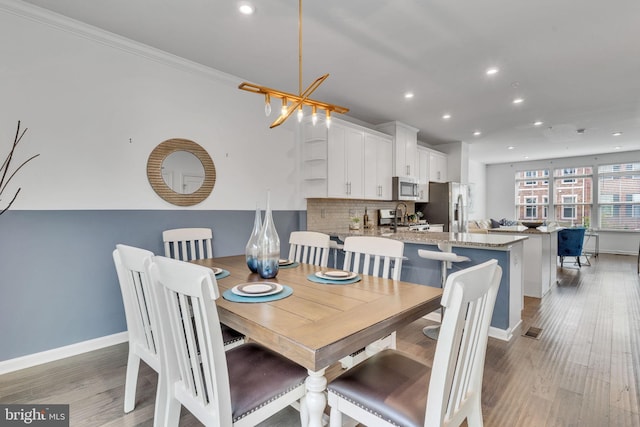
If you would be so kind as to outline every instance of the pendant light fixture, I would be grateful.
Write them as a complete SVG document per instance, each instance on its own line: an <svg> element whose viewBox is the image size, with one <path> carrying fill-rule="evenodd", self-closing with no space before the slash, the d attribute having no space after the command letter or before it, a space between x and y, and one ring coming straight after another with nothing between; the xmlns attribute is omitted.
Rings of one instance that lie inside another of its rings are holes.
<svg viewBox="0 0 640 427"><path fill-rule="evenodd" d="M246 82L240 84L239 89L255 93L264 95L265 99L265 113L268 117L271 112L271 98L277 98L282 100L282 104L281 113L270 126L270 128L276 127L283 123L293 112L297 110L298 121L301 121L304 115L303 108L305 105L311 107L312 111L312 123L315 125L317 121L317 109L324 110L326 114L326 120L325 122L328 128L331 122L331 113L335 112L343 114L349 111L348 108L310 99L309 96L329 77L328 73L318 78L303 91L302 88L302 0L299 0L299 41L299 91L298 95Z"/></svg>

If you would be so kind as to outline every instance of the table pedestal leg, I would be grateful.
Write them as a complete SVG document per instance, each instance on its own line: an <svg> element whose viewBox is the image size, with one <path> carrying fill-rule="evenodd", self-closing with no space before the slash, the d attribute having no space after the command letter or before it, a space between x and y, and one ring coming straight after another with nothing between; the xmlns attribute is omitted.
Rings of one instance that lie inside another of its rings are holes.
<svg viewBox="0 0 640 427"><path fill-rule="evenodd" d="M304 401L305 408L301 408L303 416L302 418L308 418L308 427L322 427L322 418L327 402L325 393L327 384L327 380L325 376L325 369L318 371L307 370L309 375L305 381L306 387L306 395Z"/></svg>

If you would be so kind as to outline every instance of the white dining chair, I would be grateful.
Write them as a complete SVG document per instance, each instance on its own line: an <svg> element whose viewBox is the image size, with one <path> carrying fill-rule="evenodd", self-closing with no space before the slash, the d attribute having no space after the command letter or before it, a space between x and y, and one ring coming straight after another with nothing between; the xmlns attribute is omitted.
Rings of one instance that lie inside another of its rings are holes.
<svg viewBox="0 0 640 427"><path fill-rule="evenodd" d="M331 407L330 427L342 426L342 413L363 424L373 426L422 426L427 427L458 426L466 419L469 427L478 427L483 425L481 394L488 333L502 272L495 259L449 275L442 297L442 304L448 311L444 317L432 367L426 365L396 350L385 350L342 374L328 385L328 403Z"/></svg>
<svg viewBox="0 0 640 427"><path fill-rule="evenodd" d="M289 260L325 267L328 265L329 252L330 248L330 236L324 233L309 231L295 231L290 233L289 243L290 247L289 254Z"/></svg>
<svg viewBox="0 0 640 427"><path fill-rule="evenodd" d="M184 261L188 261L213 257L212 242L213 234L211 228L181 228L175 229L165 230L162 234L164 245L165 257L171 258ZM244 343L245 339L244 335L226 325L221 324L225 346L227 350Z"/></svg>
<svg viewBox="0 0 640 427"><path fill-rule="evenodd" d="M344 250L345 254L343 270L396 280L400 280L402 264L404 257L404 242L381 237L365 236L349 236L344 241ZM396 331L388 336L374 342L344 358L340 361L343 368L348 369L383 349L396 347Z"/></svg>
<svg viewBox="0 0 640 427"><path fill-rule="evenodd" d="M177 229L172 229L163 231L162 236L164 244L165 256L171 258L186 261L213 257L212 242L213 234L211 228L181 228Z"/></svg>
<svg viewBox="0 0 640 427"><path fill-rule="evenodd" d="M135 408L135 398L140 359L157 372L161 369L158 351L156 320L150 292L150 286L146 270L146 264L150 262L154 254L147 250L119 244L113 252L113 257L122 295L128 334L129 348L125 383L124 412L128 413Z"/></svg>
<svg viewBox="0 0 640 427"><path fill-rule="evenodd" d="M156 403L154 425L164 427L178 425L182 405L206 426L235 427L253 426L291 404L299 403L305 394L306 369L268 349L256 343L245 344L224 352L217 308L214 301L221 296L212 269L163 257L154 257L149 270L153 288L153 294L159 310L161 368ZM193 321L184 321L182 314L191 307L193 312ZM301 410L301 424L306 417Z"/></svg>

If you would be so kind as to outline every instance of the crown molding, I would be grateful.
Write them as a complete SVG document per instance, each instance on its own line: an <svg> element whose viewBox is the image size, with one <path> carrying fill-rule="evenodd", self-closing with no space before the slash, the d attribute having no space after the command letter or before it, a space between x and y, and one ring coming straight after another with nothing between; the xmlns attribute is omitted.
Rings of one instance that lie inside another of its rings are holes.
<svg viewBox="0 0 640 427"><path fill-rule="evenodd" d="M130 54L150 60L211 79L232 83L237 86L243 79L221 71L186 59L118 35L82 22L19 0L0 0L0 12L11 14L28 20L46 25L59 30L126 52Z"/></svg>

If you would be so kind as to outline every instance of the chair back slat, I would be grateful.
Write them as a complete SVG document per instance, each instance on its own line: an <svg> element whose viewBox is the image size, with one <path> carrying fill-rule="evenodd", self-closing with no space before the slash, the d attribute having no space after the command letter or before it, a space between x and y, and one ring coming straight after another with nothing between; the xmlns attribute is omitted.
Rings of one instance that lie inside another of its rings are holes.
<svg viewBox="0 0 640 427"><path fill-rule="evenodd" d="M289 242L290 246L289 255L289 259L299 262L311 264L324 267L328 265L329 248L330 236L323 233L308 231L297 231L290 234Z"/></svg>
<svg viewBox="0 0 640 427"><path fill-rule="evenodd" d="M466 406L476 402L469 398L475 393L478 397L481 391L488 332L502 274L502 270L494 259L454 273L448 276L442 299L442 306L446 308L435 353L426 409L426 419L433 421L434 425L442 425L447 418L452 425L458 425L457 419L468 414Z"/></svg>
<svg viewBox="0 0 640 427"><path fill-rule="evenodd" d="M400 280L403 259L404 243L400 241L380 237L366 236L348 236L344 242L344 248L345 256L343 269L349 271L356 273L362 273L384 278L390 278L394 280Z"/></svg>
<svg viewBox="0 0 640 427"><path fill-rule="evenodd" d="M209 258L213 258L212 241L212 230L208 228L183 228L179 229L164 230L163 237L165 256L171 258L186 261Z"/></svg>

